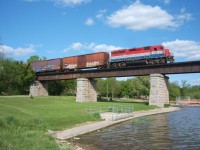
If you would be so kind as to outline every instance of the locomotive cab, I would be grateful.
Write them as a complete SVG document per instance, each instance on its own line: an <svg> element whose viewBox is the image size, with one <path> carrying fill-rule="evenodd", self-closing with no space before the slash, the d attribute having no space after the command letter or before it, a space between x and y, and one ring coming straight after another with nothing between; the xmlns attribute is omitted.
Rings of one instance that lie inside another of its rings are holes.
<svg viewBox="0 0 200 150"><path fill-rule="evenodd" d="M165 50L165 51L167 62L173 63L174 61L174 57L170 50L168 49Z"/></svg>

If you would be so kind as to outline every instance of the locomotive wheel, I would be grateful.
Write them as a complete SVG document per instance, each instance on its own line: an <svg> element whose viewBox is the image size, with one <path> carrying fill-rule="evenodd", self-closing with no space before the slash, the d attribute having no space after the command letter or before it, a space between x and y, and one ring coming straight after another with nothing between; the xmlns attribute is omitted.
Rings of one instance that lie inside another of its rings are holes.
<svg viewBox="0 0 200 150"><path fill-rule="evenodd" d="M161 58L160 61L161 65L162 64L166 63L165 59Z"/></svg>
<svg viewBox="0 0 200 150"><path fill-rule="evenodd" d="M153 62L155 64L159 64L160 62L160 60L156 59L154 59Z"/></svg>
<svg viewBox="0 0 200 150"><path fill-rule="evenodd" d="M174 63L174 59L172 58L170 58L169 61L170 63Z"/></svg>
<svg viewBox="0 0 200 150"><path fill-rule="evenodd" d="M120 67L126 67L126 63L125 62L121 62L120 65Z"/></svg>
<svg viewBox="0 0 200 150"><path fill-rule="evenodd" d="M149 61L148 59L148 64L154 64L154 62L151 58Z"/></svg>

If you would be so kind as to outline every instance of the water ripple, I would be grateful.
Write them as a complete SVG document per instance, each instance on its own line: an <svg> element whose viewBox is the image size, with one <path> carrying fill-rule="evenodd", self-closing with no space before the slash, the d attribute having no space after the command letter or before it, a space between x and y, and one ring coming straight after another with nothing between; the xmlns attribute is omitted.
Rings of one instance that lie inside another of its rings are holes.
<svg viewBox="0 0 200 150"><path fill-rule="evenodd" d="M98 132L97 131L87 134L80 136L80 140L76 142L86 149L89 150L125 150L123 149L132 150L154 150L152 149L161 150L200 150L200 107L186 107L179 111L169 113L143 117L119 124L103 129Z"/></svg>

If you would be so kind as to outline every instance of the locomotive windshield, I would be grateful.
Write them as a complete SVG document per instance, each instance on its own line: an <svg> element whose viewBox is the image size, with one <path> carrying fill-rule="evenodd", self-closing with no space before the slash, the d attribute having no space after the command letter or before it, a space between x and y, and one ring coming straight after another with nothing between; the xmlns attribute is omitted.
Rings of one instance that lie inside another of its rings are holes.
<svg viewBox="0 0 200 150"><path fill-rule="evenodd" d="M150 46L146 46L148 47L144 47L144 50L150 50Z"/></svg>

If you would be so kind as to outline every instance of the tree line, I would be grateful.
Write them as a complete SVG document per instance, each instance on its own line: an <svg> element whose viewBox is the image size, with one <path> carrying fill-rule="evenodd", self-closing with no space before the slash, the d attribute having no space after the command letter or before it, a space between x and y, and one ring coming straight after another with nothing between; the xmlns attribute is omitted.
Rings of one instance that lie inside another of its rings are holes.
<svg viewBox="0 0 200 150"><path fill-rule="evenodd" d="M21 61L17 61L13 59L5 57L1 52L0 55L0 95L20 95L29 94L29 89L30 85L34 82L35 78L34 73L28 63L40 60L45 60L45 57L40 57L36 55L31 57L25 62ZM148 98L149 94L150 84L150 76L141 76L121 81L115 79L117 78L97 79L97 91L99 97L109 97L109 99L118 98L141 98L143 99ZM182 81L180 86L177 82L169 82L168 86L170 98L170 100L175 100L177 96L189 96L195 99L200 99L200 85L191 86L187 81ZM49 95L63 95L76 96L76 80L63 80L61 81L49 81Z"/></svg>

